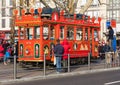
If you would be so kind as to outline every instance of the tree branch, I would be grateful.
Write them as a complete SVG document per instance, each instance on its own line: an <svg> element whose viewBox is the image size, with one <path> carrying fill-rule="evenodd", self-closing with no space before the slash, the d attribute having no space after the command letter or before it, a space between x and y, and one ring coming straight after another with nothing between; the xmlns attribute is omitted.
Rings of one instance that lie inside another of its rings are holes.
<svg viewBox="0 0 120 85"><path fill-rule="evenodd" d="M92 4L93 0L88 0L84 6L85 7L82 7L79 13L84 14L86 11L90 6Z"/></svg>
<svg viewBox="0 0 120 85"><path fill-rule="evenodd" d="M40 0L41 3L46 7L52 8L44 1L46 0Z"/></svg>
<svg viewBox="0 0 120 85"><path fill-rule="evenodd" d="M62 4L55 0L52 0L53 2L63 9L68 13L69 13L69 8L68 7L64 7Z"/></svg>

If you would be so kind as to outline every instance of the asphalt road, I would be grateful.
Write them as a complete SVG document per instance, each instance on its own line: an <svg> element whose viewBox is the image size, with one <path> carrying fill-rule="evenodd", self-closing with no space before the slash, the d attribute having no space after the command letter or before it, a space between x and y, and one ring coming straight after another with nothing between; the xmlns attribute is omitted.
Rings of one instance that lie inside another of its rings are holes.
<svg viewBox="0 0 120 85"><path fill-rule="evenodd" d="M117 70L113 71L109 71L96 73L86 74L81 74L69 76L65 76L52 78L48 78L39 80L27 81L22 82L18 82L10 84L3 84L6 85L120 85L120 70Z"/></svg>

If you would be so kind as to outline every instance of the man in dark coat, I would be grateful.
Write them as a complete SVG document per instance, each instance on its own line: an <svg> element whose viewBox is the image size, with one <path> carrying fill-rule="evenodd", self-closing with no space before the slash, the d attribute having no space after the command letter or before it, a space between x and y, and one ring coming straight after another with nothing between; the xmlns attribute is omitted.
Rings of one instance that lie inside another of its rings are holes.
<svg viewBox="0 0 120 85"><path fill-rule="evenodd" d="M108 29L109 30L108 37L109 45L111 50L113 50L112 46L112 42L114 34L114 32L111 26L109 26Z"/></svg>
<svg viewBox="0 0 120 85"><path fill-rule="evenodd" d="M54 52L56 59L56 65L57 73L60 73L61 71L61 60L64 52L64 48L63 47L60 43L60 41L61 40L57 39L57 43L54 48Z"/></svg>

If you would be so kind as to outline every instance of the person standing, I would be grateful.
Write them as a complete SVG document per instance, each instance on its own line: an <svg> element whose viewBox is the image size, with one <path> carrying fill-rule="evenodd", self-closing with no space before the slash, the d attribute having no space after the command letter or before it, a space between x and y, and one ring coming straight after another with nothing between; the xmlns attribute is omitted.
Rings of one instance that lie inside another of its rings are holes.
<svg viewBox="0 0 120 85"><path fill-rule="evenodd" d="M109 26L108 29L109 30L108 33L108 39L111 52L112 50L113 52L112 43L114 35L114 32L111 26Z"/></svg>
<svg viewBox="0 0 120 85"><path fill-rule="evenodd" d="M108 40L105 45L105 55L106 65L107 67L111 67L112 59L111 53L110 52L110 48Z"/></svg>
<svg viewBox="0 0 120 85"><path fill-rule="evenodd" d="M0 61L2 61L4 56L4 49L2 45L2 42L0 45Z"/></svg>
<svg viewBox="0 0 120 85"><path fill-rule="evenodd" d="M54 48L54 52L56 59L56 67L57 73L60 73L61 71L61 60L64 52L64 48L63 47L60 43L60 40L58 38L56 41L57 43Z"/></svg>
<svg viewBox="0 0 120 85"><path fill-rule="evenodd" d="M62 44L64 48L63 60L63 64L64 72L67 72L67 68L68 62L67 63L68 59L68 55L70 47L68 41L66 39L62 42L64 43Z"/></svg>

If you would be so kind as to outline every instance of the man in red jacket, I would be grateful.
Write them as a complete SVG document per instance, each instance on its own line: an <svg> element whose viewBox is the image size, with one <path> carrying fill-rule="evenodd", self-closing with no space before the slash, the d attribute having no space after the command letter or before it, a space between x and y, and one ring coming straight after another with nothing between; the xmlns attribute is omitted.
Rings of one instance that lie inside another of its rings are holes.
<svg viewBox="0 0 120 85"><path fill-rule="evenodd" d="M67 72L67 67L68 63L67 65L68 58L68 55L70 47L70 45L69 45L67 40L65 39L62 44L64 48L63 61L63 67L65 72Z"/></svg>

